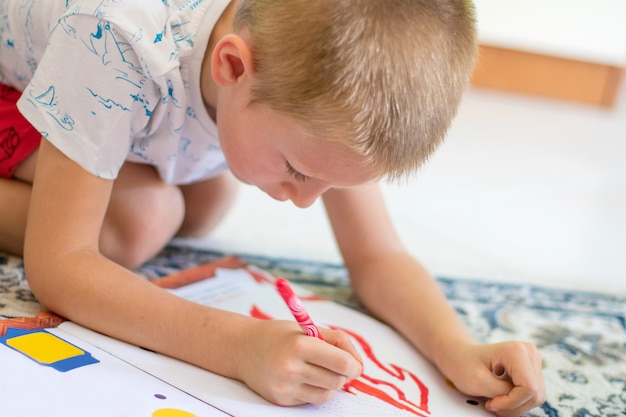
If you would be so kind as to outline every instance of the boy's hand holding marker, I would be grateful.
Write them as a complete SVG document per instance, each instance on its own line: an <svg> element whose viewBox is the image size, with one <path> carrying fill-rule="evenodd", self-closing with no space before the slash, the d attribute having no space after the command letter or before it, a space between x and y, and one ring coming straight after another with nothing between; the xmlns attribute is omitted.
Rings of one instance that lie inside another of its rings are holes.
<svg viewBox="0 0 626 417"><path fill-rule="evenodd" d="M286 279L278 279L277 288L301 328L296 330L293 322L285 320L264 320L256 322L249 339L253 341L250 345L252 352L239 369L245 372L240 378L266 399L280 405L287 406L309 403L321 404L327 401L348 382L360 376L363 362L347 334L337 330L318 329L310 318Z"/></svg>

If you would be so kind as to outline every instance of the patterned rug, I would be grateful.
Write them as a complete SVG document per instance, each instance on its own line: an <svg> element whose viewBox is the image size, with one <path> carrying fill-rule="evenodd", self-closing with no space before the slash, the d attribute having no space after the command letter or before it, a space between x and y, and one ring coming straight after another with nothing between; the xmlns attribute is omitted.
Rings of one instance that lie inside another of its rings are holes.
<svg viewBox="0 0 626 417"><path fill-rule="evenodd" d="M626 296L560 290L531 286L442 277L438 277L439 284L465 324L479 342L491 342L516 339L534 342L542 352L548 399L543 406L528 413L526 417L626 417ZM341 265L238 254L246 262L267 270L276 276L283 276L312 290L321 296L357 309L363 309L350 290L345 271ZM0 320L40 316L44 310L30 291L25 280L21 258L0 254ZM168 247L154 259L135 271L149 280L222 257L223 253L179 247Z"/></svg>

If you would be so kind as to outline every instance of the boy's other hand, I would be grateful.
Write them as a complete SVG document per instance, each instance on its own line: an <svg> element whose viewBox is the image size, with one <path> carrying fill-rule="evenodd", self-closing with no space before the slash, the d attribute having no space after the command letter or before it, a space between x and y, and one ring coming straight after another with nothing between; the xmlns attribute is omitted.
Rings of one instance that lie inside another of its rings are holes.
<svg viewBox="0 0 626 417"><path fill-rule="evenodd" d="M502 417L517 417L544 403L546 396L542 367L541 356L536 347L530 343L520 342L505 342L485 345L469 344L455 346L454 351L449 351L446 358L439 361L442 370L459 390L468 395L488 398L485 405L488 410Z"/></svg>

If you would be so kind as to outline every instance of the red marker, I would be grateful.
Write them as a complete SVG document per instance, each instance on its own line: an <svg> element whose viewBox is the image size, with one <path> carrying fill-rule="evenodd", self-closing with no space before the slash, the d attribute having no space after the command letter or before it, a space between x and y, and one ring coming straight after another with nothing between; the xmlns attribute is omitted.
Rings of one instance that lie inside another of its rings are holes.
<svg viewBox="0 0 626 417"><path fill-rule="evenodd" d="M305 335L316 337L322 340L324 340L318 329L304 308L301 301L293 291L288 281L282 277L276 280L276 287L279 293L287 305L287 306L300 326Z"/></svg>

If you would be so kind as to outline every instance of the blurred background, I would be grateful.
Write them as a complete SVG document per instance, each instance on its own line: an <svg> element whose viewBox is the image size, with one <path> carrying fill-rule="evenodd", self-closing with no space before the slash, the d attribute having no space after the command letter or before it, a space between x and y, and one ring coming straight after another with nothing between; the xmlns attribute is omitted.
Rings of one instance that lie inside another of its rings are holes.
<svg viewBox="0 0 626 417"><path fill-rule="evenodd" d="M409 182L397 185L383 184L389 209L406 246L434 275L531 283L553 287L626 294L626 82L622 81L626 60L626 0L597 0L592 3L580 0L476 0L481 54L471 85L444 144ZM290 203L278 203L255 188L244 186L236 207L212 237L186 243L242 253L326 261L341 261L320 202L307 209L298 209Z"/></svg>

